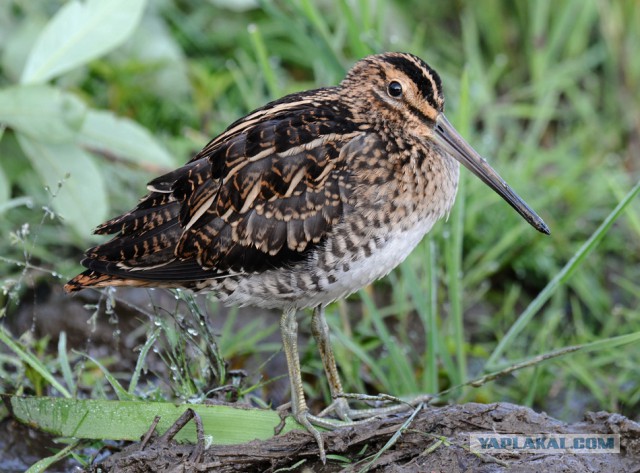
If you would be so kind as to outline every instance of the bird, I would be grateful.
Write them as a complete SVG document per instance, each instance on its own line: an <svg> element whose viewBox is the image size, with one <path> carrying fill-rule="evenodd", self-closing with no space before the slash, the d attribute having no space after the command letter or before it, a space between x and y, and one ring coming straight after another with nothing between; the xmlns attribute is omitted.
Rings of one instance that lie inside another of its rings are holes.
<svg viewBox="0 0 640 473"><path fill-rule="evenodd" d="M443 84L437 72L419 57L409 53L389 52L366 57L356 62L338 85L291 94L269 103L232 123L186 164L147 183L148 192L133 209L96 227L95 234L113 235L111 239L86 251L82 264L87 269L64 285L68 293L91 287L123 286L179 288L210 292L226 305L262 307L281 310L280 326L290 383L292 416L316 439L321 460L327 459L319 427L333 428L358 416L346 401L330 343L324 307L382 278L406 258L439 219L448 215L455 201L461 163L512 206L534 229L549 235L547 225L453 127L444 114ZM333 412L338 421L310 413L304 396L297 342L298 332L297 311L312 308L311 331L316 340L334 402L323 412Z"/></svg>

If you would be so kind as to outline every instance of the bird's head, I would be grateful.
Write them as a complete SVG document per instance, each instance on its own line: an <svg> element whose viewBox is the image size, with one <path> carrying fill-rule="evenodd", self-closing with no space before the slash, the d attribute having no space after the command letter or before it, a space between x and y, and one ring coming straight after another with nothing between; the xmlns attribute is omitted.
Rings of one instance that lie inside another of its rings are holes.
<svg viewBox="0 0 640 473"><path fill-rule="evenodd" d="M444 99L441 80L436 71L418 57L407 53L385 53L364 58L355 64L341 84L343 93L351 94L350 101L358 100L360 115L372 123L383 124L386 129L400 133L419 137L435 152L448 159L453 158L462 164L509 203L525 220L540 232L550 234L549 229L543 221L507 184L500 176L461 136L444 116Z"/></svg>

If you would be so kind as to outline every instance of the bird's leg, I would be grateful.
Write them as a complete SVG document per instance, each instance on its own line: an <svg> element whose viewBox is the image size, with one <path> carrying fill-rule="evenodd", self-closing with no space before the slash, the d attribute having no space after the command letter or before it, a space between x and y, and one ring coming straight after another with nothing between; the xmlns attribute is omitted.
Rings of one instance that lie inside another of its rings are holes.
<svg viewBox="0 0 640 473"><path fill-rule="evenodd" d="M330 430L345 426L366 424L381 415L409 410L412 406L406 405L382 408L362 409L351 409L343 391L332 350L330 344L328 326L324 317L324 308L316 307L313 312L312 323L312 329L313 335L317 342L330 387L331 394L335 401L318 416L311 415L308 408L304 395L298 351L297 338L298 326L295 309L288 309L283 312L280 323L284 349L287 360L288 370L291 388L291 408L293 417L313 436L318 445L320 457L324 464L326 458L324 443L321 435L314 425ZM342 421L322 417L330 412L336 412ZM367 400L371 400L372 396L367 396ZM356 421L350 419L365 419Z"/></svg>
<svg viewBox="0 0 640 473"><path fill-rule="evenodd" d="M326 457L323 440L321 434L311 423L311 417L304 395L299 358L297 341L298 329L298 324L296 318L296 309L290 308L283 312L280 323L284 349L287 361L288 371L291 389L291 407L293 416L315 439L318 445L320 458L323 463L326 461Z"/></svg>
<svg viewBox="0 0 640 473"><path fill-rule="evenodd" d="M357 419L371 419L378 416L389 415L408 411L420 403L432 398L432 396L419 396L408 402L386 395L372 396L356 394L346 395L343 390L330 342L329 329L324 314L324 307L318 306L314 308L311 323L311 330L317 344L328 381L333 402L316 417L311 417L312 422L327 428L335 428L337 424L331 426L320 424L315 420L333 412L346 423L341 425L358 424L361 422L352 422ZM353 409L349 406L348 399L352 399L360 401L372 401L397 402L395 406L359 409Z"/></svg>
<svg viewBox="0 0 640 473"><path fill-rule="evenodd" d="M333 402L320 414L320 418L330 412L335 412L339 418L345 421L350 421L350 408L347 399L343 397L344 391L340 379L330 342L329 329L324 314L324 307L320 305L314 308L311 321L311 330L318 347L328 382Z"/></svg>

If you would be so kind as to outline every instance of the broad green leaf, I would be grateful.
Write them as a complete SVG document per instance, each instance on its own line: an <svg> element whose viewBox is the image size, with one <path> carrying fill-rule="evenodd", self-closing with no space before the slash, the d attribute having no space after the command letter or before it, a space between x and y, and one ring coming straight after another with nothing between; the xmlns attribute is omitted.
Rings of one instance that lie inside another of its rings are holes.
<svg viewBox="0 0 640 473"><path fill-rule="evenodd" d="M115 401L42 397L24 397L12 396L10 400L12 413L16 419L31 426L58 436L85 439L138 440L147 432L155 417L161 417L156 431L163 433L175 422L186 409L191 408L202 418L205 436L212 438L214 444L224 445L244 443L256 439L267 439L273 437L275 428L281 421L277 412L272 410L240 408L218 405L184 404L177 405L169 402ZM189 422L174 439L196 441L194 422ZM293 418L288 417L281 434L300 428Z"/></svg>
<svg viewBox="0 0 640 473"><path fill-rule="evenodd" d="M147 130L132 120L125 118L119 118L111 112L107 111L89 110L78 137L79 143L88 148L112 154L116 156L130 161L149 165L173 167L174 163L167 151L157 142Z"/></svg>
<svg viewBox="0 0 640 473"><path fill-rule="evenodd" d="M46 24L46 19L39 15L29 15L16 27L13 33L7 36L2 56L2 70L11 80L11 82L18 82L25 65L28 56L36 40Z"/></svg>
<svg viewBox="0 0 640 473"><path fill-rule="evenodd" d="M21 79L22 83L41 83L88 62L110 51L124 42L131 35L139 21L147 0L88 0L84 2L72 1L65 4L49 22L40 35L29 55Z"/></svg>
<svg viewBox="0 0 640 473"><path fill-rule="evenodd" d="M53 194L52 203L55 210L80 234L89 234L95 226L105 219L108 210L106 189L101 173L91 156L74 144L70 143L57 144L40 142L18 133L17 137L21 147L29 159L42 180Z"/></svg>
<svg viewBox="0 0 640 473"><path fill-rule="evenodd" d="M69 142L75 138L82 125L86 112L86 108L82 101L73 95L52 87L44 85L17 85L0 90L0 122L9 126L25 135L42 142L57 143Z"/></svg>

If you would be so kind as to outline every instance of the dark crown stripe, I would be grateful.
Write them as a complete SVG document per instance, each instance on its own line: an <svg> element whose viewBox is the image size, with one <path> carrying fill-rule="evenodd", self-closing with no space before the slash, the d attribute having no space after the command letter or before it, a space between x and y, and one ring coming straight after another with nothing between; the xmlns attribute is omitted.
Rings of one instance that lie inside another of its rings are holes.
<svg viewBox="0 0 640 473"><path fill-rule="evenodd" d="M415 83L423 97L430 105L436 109L440 109L440 98L442 94L440 78L436 72L421 60L412 56L397 55L383 57L385 61L403 72ZM432 89L435 83L436 90Z"/></svg>

